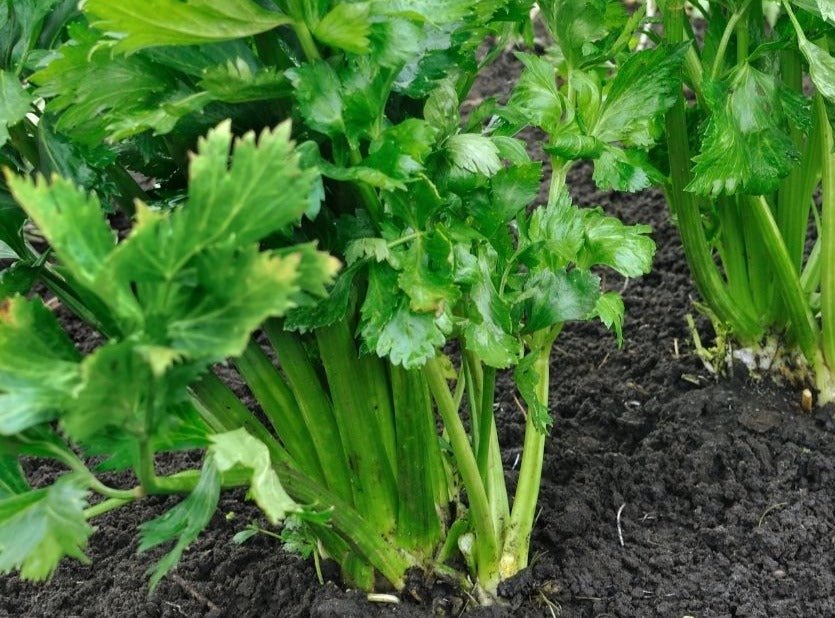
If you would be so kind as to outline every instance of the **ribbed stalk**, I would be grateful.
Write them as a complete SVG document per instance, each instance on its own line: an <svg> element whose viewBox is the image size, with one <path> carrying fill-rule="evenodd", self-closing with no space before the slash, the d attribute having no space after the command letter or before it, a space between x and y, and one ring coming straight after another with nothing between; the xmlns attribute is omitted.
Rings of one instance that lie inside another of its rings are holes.
<svg viewBox="0 0 835 618"><path fill-rule="evenodd" d="M332 400L334 417L341 437L350 472L350 478L354 502L359 512L384 535L392 531L396 521L396 488L389 459L381 443L378 419L363 385L365 375L360 365L359 354L352 334L346 321L341 321L331 326L315 330L316 337Z"/></svg>
<svg viewBox="0 0 835 618"><path fill-rule="evenodd" d="M488 499L469 440L444 376L444 372L439 360L435 357L424 366L424 373L444 424L461 479L469 499L470 519L476 538L475 553L479 582L488 586L498 581L498 566L499 550L497 534L493 526Z"/></svg>
<svg viewBox="0 0 835 618"><path fill-rule="evenodd" d="M271 454L273 465L283 486L291 497L299 503L328 510L330 517L329 525L361 559L371 565L396 588L402 588L404 575L407 569L417 564L409 554L400 551L390 543L346 501L332 491L311 479L302 472L294 468L273 437L267 431L266 444ZM252 417L256 426L260 423L222 382L210 380L207 386L204 379L193 391L200 409L219 432L240 428L242 418L247 415ZM262 424L262 432L256 429L253 433L256 437L266 431ZM343 544L335 549L340 553L345 549ZM360 558L353 558L354 562L359 562Z"/></svg>
<svg viewBox="0 0 835 618"><path fill-rule="evenodd" d="M398 545L428 559L433 555L440 540L442 527L434 487L435 478L444 472L428 386L421 370L407 370L397 366L390 366L391 383L395 398L397 482L398 497L397 534Z"/></svg>
<svg viewBox="0 0 835 618"><path fill-rule="evenodd" d="M813 363L817 362L818 328L801 285L800 278L795 270L769 206L763 196L753 196L748 198L752 221L761 237L761 242L766 251L769 263L774 275L774 279L780 293L790 321L790 331L806 358Z"/></svg>
<svg viewBox="0 0 835 618"><path fill-rule="evenodd" d="M749 293L753 300L755 313L764 329L772 326L775 307L773 301L775 297L773 285L773 274L770 269L763 268L763 264L768 263L768 248L764 246L762 237L754 226L744 224L741 218L738 224L745 240L747 262L748 282ZM747 201L746 196L736 196L731 198L742 215ZM731 288L734 299L738 298L739 290ZM770 206L763 196L763 201L770 210Z"/></svg>
<svg viewBox="0 0 835 618"><path fill-rule="evenodd" d="M265 332L278 355L278 359L311 436L312 444L319 456L322 469L327 472L327 486L348 503L353 504L352 484L346 457L332 407L319 378L305 350L297 336L284 331L279 323L272 321L265 324Z"/></svg>
<svg viewBox="0 0 835 618"><path fill-rule="evenodd" d="M260 347L255 341L251 341L245 351L235 362L236 366L273 427L282 443L299 468L313 479L324 484L326 478L310 433L294 396L283 377Z"/></svg>
<svg viewBox="0 0 835 618"><path fill-rule="evenodd" d="M821 138L822 200L821 227L819 231L821 240L821 310L822 346L825 362L830 369L835 368L835 158L833 132L822 96L818 94L815 100L815 109L819 134Z"/></svg>
<svg viewBox="0 0 835 618"><path fill-rule="evenodd" d="M717 211L720 227L721 238L718 247L729 288L736 299L738 304L753 314L755 312L754 303L749 284L749 266L745 238L737 200L729 197L724 197L719 200Z"/></svg>
<svg viewBox="0 0 835 618"><path fill-rule="evenodd" d="M532 414L527 414L522 459L516 491L502 551L500 572L502 579L512 576L528 565L530 540L540 488L546 437L535 425ZM549 399L550 373L550 351L559 329L555 329L551 334L540 341L537 347L537 356L533 366L537 376L536 392L539 400L547 403Z"/></svg>
<svg viewBox="0 0 835 618"><path fill-rule="evenodd" d="M702 226L701 215L694 195L685 190L690 181L690 160L689 135L683 95L679 93L666 118L670 172L670 182L667 193L671 209L678 220L678 225L686 257L699 292L720 320L730 326L740 339L746 342L758 341L762 334L762 327L754 315L739 305L729 292L713 260L713 255ZM665 36L668 42L674 44L684 41L684 0L669 0L664 9Z"/></svg>
<svg viewBox="0 0 835 618"><path fill-rule="evenodd" d="M378 440L383 447L393 475L396 479L397 471L394 401L399 391L392 388L386 368L388 364L378 356L371 354L358 359L359 365L364 375L363 382L369 387L366 393L366 405L370 407L376 419L376 424L378 431Z"/></svg>
<svg viewBox="0 0 835 618"><path fill-rule="evenodd" d="M225 431L243 428L266 445L274 462L287 462L292 459L289 455L278 443L271 433L252 413L226 384L211 371L190 387L192 394L197 400L198 408L212 427L218 431Z"/></svg>
<svg viewBox="0 0 835 618"><path fill-rule="evenodd" d="M480 474L487 494L493 526L500 539L509 520L509 503L493 407L495 399L496 377L496 369L483 365L476 355L470 352L465 352L464 365L467 381L473 429L473 446Z"/></svg>

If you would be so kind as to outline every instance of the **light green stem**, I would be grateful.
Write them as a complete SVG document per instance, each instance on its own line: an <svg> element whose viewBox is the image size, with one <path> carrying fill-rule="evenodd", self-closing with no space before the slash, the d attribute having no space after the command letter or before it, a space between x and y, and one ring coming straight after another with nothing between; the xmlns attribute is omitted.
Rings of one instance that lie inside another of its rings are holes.
<svg viewBox="0 0 835 618"><path fill-rule="evenodd" d="M511 577L527 566L529 553L530 540L540 488L546 435L537 428L533 419L533 413L527 413L521 468L502 553L500 573L502 580ZM534 366L537 377L537 397L542 401L547 403L549 398L550 372L550 353L553 342L559 330L555 329L551 335L539 345Z"/></svg>
<svg viewBox="0 0 835 618"><path fill-rule="evenodd" d="M396 502L397 492L390 460L381 441L377 415L366 394L360 386L366 382L366 375L360 364L359 353L352 333L346 321L342 320L330 326L315 330L318 346L332 400L334 416L349 466L351 486L356 507L382 534L388 534L395 526L397 509Z"/></svg>
<svg viewBox="0 0 835 618"><path fill-rule="evenodd" d="M468 495L472 523L476 537L476 558L479 582L489 584L498 580L498 561L499 551L497 535L493 525L487 495L468 436L456 408L439 359L435 357L425 365L424 371L448 435L460 476Z"/></svg>
<svg viewBox="0 0 835 618"><path fill-rule="evenodd" d="M774 273L774 277L790 319L791 332L807 359L813 363L817 363L818 328L801 285L800 278L793 265L769 206L763 196L753 196L748 199L752 220L761 237L761 242L766 251Z"/></svg>
<svg viewBox="0 0 835 618"><path fill-rule="evenodd" d="M821 242L821 310L822 346L825 362L830 369L835 367L835 151L835 141L822 95L818 94L815 99L816 114L821 138L822 184L822 206L820 232Z"/></svg>

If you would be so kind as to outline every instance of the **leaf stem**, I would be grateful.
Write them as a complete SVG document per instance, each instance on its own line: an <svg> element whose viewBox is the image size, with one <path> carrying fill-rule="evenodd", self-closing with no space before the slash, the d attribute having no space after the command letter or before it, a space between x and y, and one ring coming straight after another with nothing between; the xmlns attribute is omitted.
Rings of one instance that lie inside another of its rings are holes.
<svg viewBox="0 0 835 618"><path fill-rule="evenodd" d="M526 424L521 467L501 557L501 568L500 572L502 579L508 578L527 566L530 542L540 488L545 444L547 435L538 429L534 421L534 415L529 412L526 417ZM534 369L537 375L537 395L539 400L547 403L549 399L550 381L550 355L553 343L561 328L561 324L548 331L543 331L538 337L536 358L534 362Z"/></svg>
<svg viewBox="0 0 835 618"><path fill-rule="evenodd" d="M471 514L471 520L476 536L476 559L478 567L478 579L483 582L494 582L498 576L498 559L499 551L497 535L493 525L486 491L480 476L477 463L464 427L456 409L438 357L427 362L424 371L448 435L461 478L468 495Z"/></svg>
<svg viewBox="0 0 835 618"><path fill-rule="evenodd" d="M740 9L732 13L724 30L715 55L710 76L712 80L717 79L725 57L730 38L733 34L739 21L745 14L752 0L747 0Z"/></svg>
<svg viewBox="0 0 835 618"><path fill-rule="evenodd" d="M702 225L701 212L693 194L685 190L690 180L690 159L689 134L683 95L680 91L666 118L670 178L667 194L672 212L676 216L685 254L698 290L722 322L729 324L743 342L757 341L762 333L762 327L757 319L731 296L713 260L713 255ZM667 39L671 43L682 42L684 33L684 1L674 0L669 3L664 12L664 22Z"/></svg>
<svg viewBox="0 0 835 618"><path fill-rule="evenodd" d="M806 358L812 363L817 363L817 353L818 329L800 282L800 278L793 265L769 206L763 196L750 196L748 200L753 222L760 235L774 272L776 282L789 316L791 331Z"/></svg>
<svg viewBox="0 0 835 618"><path fill-rule="evenodd" d="M377 418L368 398L357 387L366 382L353 335L346 320L341 320L330 326L317 329L315 334L333 405L333 412L349 466L351 484L355 504L360 512L383 534L387 534L394 528L396 520L396 489L393 472L385 448L381 442Z"/></svg>
<svg viewBox="0 0 835 618"><path fill-rule="evenodd" d="M835 152L835 140L823 97L819 93L815 98L815 108L821 140L822 174L822 207L820 231L821 239L821 283L820 287L821 301L822 346L825 361L829 368L835 368Z"/></svg>
<svg viewBox="0 0 835 618"><path fill-rule="evenodd" d="M89 520L121 507L132 502L132 499L109 498L98 503L84 510L84 516L86 520Z"/></svg>
<svg viewBox="0 0 835 618"><path fill-rule="evenodd" d="M310 31L305 22L297 19L294 23L294 29L296 33L303 51L308 60L313 62L321 59L321 55L314 41Z"/></svg>

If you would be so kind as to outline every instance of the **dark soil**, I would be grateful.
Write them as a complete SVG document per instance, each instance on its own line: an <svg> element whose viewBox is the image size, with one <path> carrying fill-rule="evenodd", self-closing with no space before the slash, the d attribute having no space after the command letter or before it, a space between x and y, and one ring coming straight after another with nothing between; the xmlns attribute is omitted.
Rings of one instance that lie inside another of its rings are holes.
<svg viewBox="0 0 835 618"><path fill-rule="evenodd" d="M0 615L15 616L425 616L435 614L479 616L835 616L835 446L829 414L801 415L798 393L736 376L718 382L707 376L693 355L683 315L690 311L692 290L677 238L659 194L603 195L591 186L587 169L571 174L574 196L581 205L599 205L630 222L651 222L658 246L654 273L640 280L624 281L610 276L609 287L623 289L629 314L625 349L616 351L612 336L597 324L568 327L554 352L551 403L556 419L546 456L540 512L532 545L533 567L502 588L506 605L473 610L465 594L440 584L423 591L422 605L405 593L401 606L368 604L359 593L341 591L337 584L318 585L312 563L283 552L274 541L259 536L243 547L232 544L231 537L256 515L240 494L227 494L211 526L187 553L177 570L149 597L145 569L158 554L136 556L136 525L165 511L172 502L157 498L101 518L88 552L94 564L64 563L49 584L32 585L11 577L0 578ZM523 420L508 388L501 388L500 430L508 475L515 480L514 465L522 443ZM519 67L509 55L479 87L479 96L503 93ZM42 468L31 472L44 478L53 471ZM336 571L326 569L325 576L335 581Z"/></svg>

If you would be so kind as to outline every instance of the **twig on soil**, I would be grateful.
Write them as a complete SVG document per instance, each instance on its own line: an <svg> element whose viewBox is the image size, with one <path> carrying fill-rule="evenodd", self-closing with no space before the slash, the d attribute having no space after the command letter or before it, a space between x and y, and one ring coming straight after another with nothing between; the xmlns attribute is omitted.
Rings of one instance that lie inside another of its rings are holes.
<svg viewBox="0 0 835 618"><path fill-rule="evenodd" d="M622 513L625 507L625 503L620 506L617 512L617 527L620 544L624 548L624 540L622 531L621 518Z"/></svg>
<svg viewBox="0 0 835 618"><path fill-rule="evenodd" d="M597 367L598 371L599 370L605 365L608 360L610 356L610 352L607 352L603 359Z"/></svg>
<svg viewBox="0 0 835 618"><path fill-rule="evenodd" d="M513 398L513 399L518 408L522 414L524 418L527 418L527 411L525 407L524 407L516 395L514 393Z"/></svg>
<svg viewBox="0 0 835 618"><path fill-rule="evenodd" d="M776 503L768 506L762 514L759 520L757 527L761 528L766 517L769 513L780 508L783 508L789 504L784 502L782 503Z"/></svg>
<svg viewBox="0 0 835 618"><path fill-rule="evenodd" d="M547 597L542 590L537 590L540 596L548 608L552 617L555 618L561 614L562 609L560 605Z"/></svg>
<svg viewBox="0 0 835 618"><path fill-rule="evenodd" d="M220 611L219 607L204 595L197 590L189 583L180 576L173 573L172 578L181 588L195 599L206 606L210 611Z"/></svg>
<svg viewBox="0 0 835 618"><path fill-rule="evenodd" d="M168 601L164 601L164 604L173 608L180 614L184 616L188 616L187 615L183 610L181 606L172 602Z"/></svg>
<svg viewBox="0 0 835 618"><path fill-rule="evenodd" d="M680 357L679 347L679 343L677 338L674 338L673 342L674 352L674 358L679 359Z"/></svg>
<svg viewBox="0 0 835 618"><path fill-rule="evenodd" d="M473 596L472 592L462 588L462 591L467 598L466 602L463 605L460 612L457 616L457 618L461 618L467 610L471 603L474 607L478 607L480 604L477 598ZM475 591L475 585L472 590Z"/></svg>

